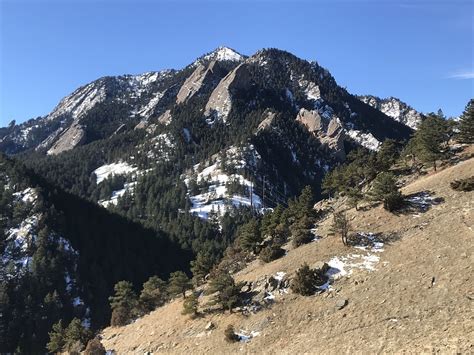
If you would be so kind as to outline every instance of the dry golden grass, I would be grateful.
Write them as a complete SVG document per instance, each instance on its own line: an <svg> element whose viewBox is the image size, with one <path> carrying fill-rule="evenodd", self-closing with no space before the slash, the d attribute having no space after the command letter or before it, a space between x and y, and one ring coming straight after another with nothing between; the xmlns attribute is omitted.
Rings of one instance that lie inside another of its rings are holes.
<svg viewBox="0 0 474 355"><path fill-rule="evenodd" d="M352 275L335 281L333 291L317 296L305 297L289 294L279 297L271 307L246 317L240 314L213 314L192 320L181 314L182 301L178 299L125 327L105 329L102 334L105 347L120 353L199 353L222 354L242 352L247 353L291 354L390 353L431 353L438 350L442 353L473 352L474 326L473 302L474 298L473 266L474 262L474 192L456 192L449 187L449 182L455 179L465 178L474 174L474 157L456 165L422 176L403 188L404 195L429 190L445 201L416 216L411 213L394 215L378 207L363 211L347 210L354 231L396 233L399 239L387 244L374 271L357 270ZM260 277L282 271L291 274L304 262L312 265L319 261L327 261L334 256L342 256L354 251L343 246L339 239L329 235L330 217L318 225L318 232L323 236L321 240L290 251L284 258L263 265L257 260L236 275L236 279L253 281ZM223 330L232 323L235 328L261 332L247 343L226 343ZM341 298L348 299L348 305L343 310L337 310L334 303ZM210 320L218 327L210 332L204 329ZM469 147L464 154L473 154L474 147Z"/></svg>

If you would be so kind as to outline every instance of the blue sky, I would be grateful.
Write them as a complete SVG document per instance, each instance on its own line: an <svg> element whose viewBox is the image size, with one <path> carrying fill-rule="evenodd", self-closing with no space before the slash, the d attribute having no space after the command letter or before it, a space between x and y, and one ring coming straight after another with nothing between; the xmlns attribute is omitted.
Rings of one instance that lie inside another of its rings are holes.
<svg viewBox="0 0 474 355"><path fill-rule="evenodd" d="M306 0L210 0L138 1L86 0L80 1L0 0L0 127L15 119L19 122L48 113L65 96L81 85L106 75L132 74L155 70L184 67L196 58L220 45L227 45L248 56L261 48L274 47L287 50L304 59L315 60L331 71L339 84L355 94L372 94L383 97L397 96L422 112L434 111L441 107L447 115L459 115L473 94L474 70L473 66L474 6L472 1L458 0L414 0L406 1L384 0Z"/></svg>

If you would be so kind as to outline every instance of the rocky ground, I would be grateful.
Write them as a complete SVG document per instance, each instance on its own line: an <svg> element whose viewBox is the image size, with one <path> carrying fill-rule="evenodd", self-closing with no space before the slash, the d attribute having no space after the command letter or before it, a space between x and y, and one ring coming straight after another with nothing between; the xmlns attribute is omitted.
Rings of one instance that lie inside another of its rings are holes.
<svg viewBox="0 0 474 355"><path fill-rule="evenodd" d="M182 301L176 300L127 326L106 329L101 333L104 346L120 354L127 353L289 353L293 354L308 353L474 353L474 284L473 280L474 250L474 192L456 192L449 187L450 181L472 176L474 172L474 157L412 180L401 190L412 202L412 207L399 214L391 214L379 207L348 211L354 232L375 233L377 239L364 248L344 247L339 239L329 233L331 218L322 221L316 228L321 239L289 252L282 258L266 265L256 261L234 276L241 281L252 282L248 287L260 291L263 308L259 312L211 313L193 320L181 315ZM286 289L285 280L306 261L311 267L328 262L333 283L323 293L310 297L299 296ZM243 339L237 343L226 343L223 330L231 323ZM474 154L474 146L464 151L464 156ZM265 287L271 276L277 280Z"/></svg>

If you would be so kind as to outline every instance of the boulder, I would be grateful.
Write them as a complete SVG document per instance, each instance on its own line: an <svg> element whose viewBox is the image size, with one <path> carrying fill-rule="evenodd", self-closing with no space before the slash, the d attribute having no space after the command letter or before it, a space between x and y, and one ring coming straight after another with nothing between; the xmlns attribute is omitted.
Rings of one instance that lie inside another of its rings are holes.
<svg viewBox="0 0 474 355"><path fill-rule="evenodd" d="M211 331L209 330L215 329L216 326L215 325L213 322L209 322L206 326L205 329L207 331Z"/></svg>
<svg viewBox="0 0 474 355"><path fill-rule="evenodd" d="M348 300L346 299L340 299L336 301L336 308L339 310L343 309L348 303Z"/></svg>

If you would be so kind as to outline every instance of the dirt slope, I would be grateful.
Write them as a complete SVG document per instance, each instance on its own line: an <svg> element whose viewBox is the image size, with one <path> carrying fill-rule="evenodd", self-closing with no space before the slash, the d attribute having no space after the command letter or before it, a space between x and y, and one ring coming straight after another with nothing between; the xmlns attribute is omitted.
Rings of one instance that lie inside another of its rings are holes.
<svg viewBox="0 0 474 355"><path fill-rule="evenodd" d="M451 190L448 183L454 179L464 178L474 174L474 157L456 165L418 179L403 188L404 195L428 191L444 201L433 205L424 213L414 211L397 215L391 214L378 207L363 211L349 210L354 231L395 233L395 239L385 240L384 251L376 254L380 259L374 265L375 270L354 269L352 274L336 279L330 291L313 297L304 297L289 293L278 296L270 307L250 316L239 314L212 314L193 320L181 315L182 304L179 299L125 327L105 329L102 334L105 347L120 353L206 353L219 354L240 352L249 353L289 354L318 353L434 353L474 353L474 284L473 280L474 250L474 192L458 192ZM272 275L282 271L291 275L304 261L311 265L319 261L328 261L335 256L341 257L365 251L344 247L338 239L328 234L331 218L318 225L318 233L324 238L291 251L281 259L262 266L257 260L235 276L240 280L255 280L264 275ZM228 324L233 324L236 329L260 332L249 341L230 344L224 341L223 331ZM342 299L348 300L348 305L339 311L335 303ZM206 332L205 326L211 321L218 327Z"/></svg>

